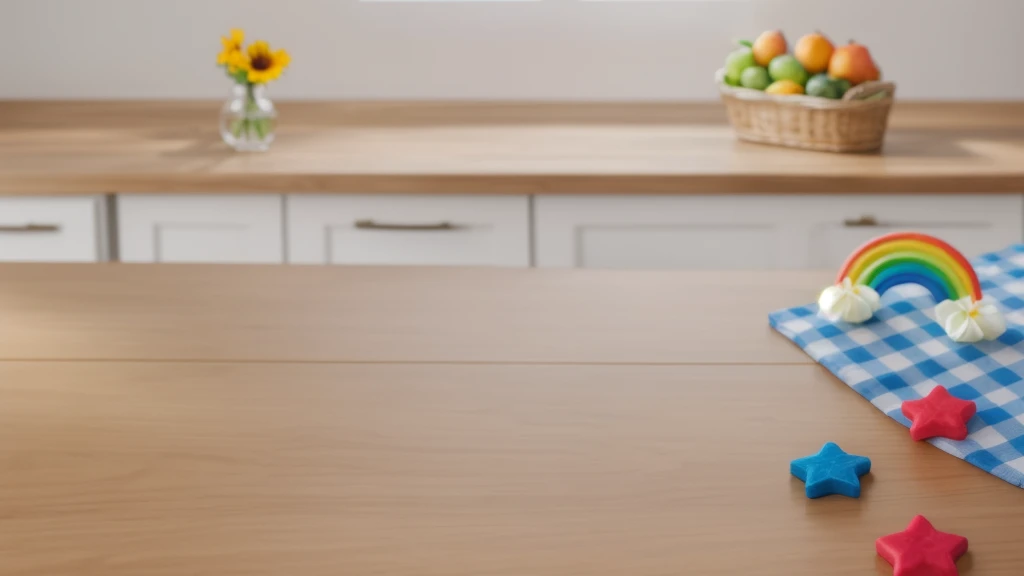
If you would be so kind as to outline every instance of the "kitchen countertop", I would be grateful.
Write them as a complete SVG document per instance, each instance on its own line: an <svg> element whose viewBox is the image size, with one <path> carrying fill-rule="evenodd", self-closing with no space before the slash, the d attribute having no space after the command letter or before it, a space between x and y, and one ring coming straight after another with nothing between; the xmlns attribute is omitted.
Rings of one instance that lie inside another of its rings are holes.
<svg viewBox="0 0 1024 576"><path fill-rule="evenodd" d="M0 265L0 529L3 569L24 576L176 576L182 574L448 576L651 576L668 574L798 576L889 575L892 569L874 553L874 538L902 530L916 513L970 539L971 551L959 564L962 575L1016 576L1024 563L1024 491L920 442L767 328L766 314L776 307L806 302L829 275L824 272L721 273L139 265ZM809 501L787 467L791 459L815 452L827 440L873 459L861 500L836 497ZM760 287L745 301L736 296L743 285Z"/></svg>
<svg viewBox="0 0 1024 576"><path fill-rule="evenodd" d="M131 193L249 193L253 192L539 194L891 193L1021 193L1024 189L1024 103L897 103L883 154L841 155L779 148L736 141L720 104L325 103L280 102L280 135L268 154L238 154L227 149L217 135L218 102L7 102L0 102L0 195L32 195Z"/></svg>

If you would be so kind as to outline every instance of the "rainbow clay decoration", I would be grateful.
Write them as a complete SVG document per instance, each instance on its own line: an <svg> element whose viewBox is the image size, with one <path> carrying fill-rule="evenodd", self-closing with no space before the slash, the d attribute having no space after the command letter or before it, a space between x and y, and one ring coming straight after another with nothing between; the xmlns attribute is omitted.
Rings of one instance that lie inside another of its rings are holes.
<svg viewBox="0 0 1024 576"><path fill-rule="evenodd" d="M958 300L969 295L975 302L983 299L980 284L974 269L962 254L945 242L925 234L900 232L884 235L865 244L852 253L840 270L836 280L838 284L848 277L854 285L867 285L880 294L897 285L911 283L921 285L930 291L938 303L944 300Z"/></svg>
<svg viewBox="0 0 1024 576"><path fill-rule="evenodd" d="M1005 331L1005 322L994 304L984 300L977 274L965 257L950 245L932 236L916 233L900 232L881 236L863 245L851 254L838 273L835 285L824 289L818 301L820 311L831 320L857 323L869 320L880 307L880 296L893 287L906 284L917 284L927 289L937 303L936 319L952 339L959 342L972 342L995 339Z"/></svg>

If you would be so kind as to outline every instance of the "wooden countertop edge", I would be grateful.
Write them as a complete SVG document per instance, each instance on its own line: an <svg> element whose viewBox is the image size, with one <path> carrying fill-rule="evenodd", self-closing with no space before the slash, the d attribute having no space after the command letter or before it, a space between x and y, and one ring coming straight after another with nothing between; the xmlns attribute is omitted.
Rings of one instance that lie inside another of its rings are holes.
<svg viewBox="0 0 1024 576"><path fill-rule="evenodd" d="M735 142L720 102L696 103L280 102L292 136L275 145L278 153L259 158L231 154L216 135L213 115L220 105L212 101L115 101L39 102L0 101L0 154L9 154L0 165L0 196L131 194L333 193L342 194L642 194L663 195L749 194L909 194L1024 193L1024 172L1019 148L1024 139L1024 102L899 103L894 110L883 155L832 155ZM480 152L478 143L491 134L496 147ZM529 149L536 137L547 138L545 148Z"/></svg>
<svg viewBox="0 0 1024 576"><path fill-rule="evenodd" d="M75 174L67 175L14 175L0 180L0 196L124 194L283 193L485 194L514 195L541 194L639 194L662 195L744 194L988 194L1024 192L1024 174L849 176L845 175L683 174L657 175L600 174L580 175L488 174L286 174L222 175L177 173L132 176Z"/></svg>

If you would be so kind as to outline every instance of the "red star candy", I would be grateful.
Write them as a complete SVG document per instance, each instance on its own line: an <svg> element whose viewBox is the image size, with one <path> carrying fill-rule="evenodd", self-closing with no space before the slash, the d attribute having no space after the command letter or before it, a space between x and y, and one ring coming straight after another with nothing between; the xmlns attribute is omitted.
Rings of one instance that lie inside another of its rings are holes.
<svg viewBox="0 0 1024 576"><path fill-rule="evenodd" d="M958 535L937 531L927 519L918 515L910 523L905 531L887 535L876 540L876 552L894 567L894 576L959 576L955 561L968 550L968 542L966 538Z"/></svg>
<svg viewBox="0 0 1024 576"><path fill-rule="evenodd" d="M963 440L968 436L967 423L976 413L976 404L972 401L964 400L954 397L943 386L936 386L925 398L912 401L904 401L901 408L904 415L913 422L909 432L915 441L936 437L943 437L956 440Z"/></svg>

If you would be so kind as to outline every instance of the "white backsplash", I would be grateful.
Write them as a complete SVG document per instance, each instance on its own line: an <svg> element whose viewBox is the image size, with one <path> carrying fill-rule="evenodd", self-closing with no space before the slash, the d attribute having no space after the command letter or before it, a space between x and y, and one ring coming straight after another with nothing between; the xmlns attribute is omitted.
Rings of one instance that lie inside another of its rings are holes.
<svg viewBox="0 0 1024 576"><path fill-rule="evenodd" d="M177 0L170 2L131 0L5 0L0 25L0 53L4 53L0 98L226 98L229 86L213 63L221 34L235 24L292 52L294 65L272 89L274 98L665 100L708 100L716 98L711 76L730 49L729 38L752 37L765 28L783 27L791 40L818 27L838 42L854 38L870 47L887 78L897 82L903 99L1023 99L1024 87L1017 36L1024 19L1023 0L763 0L589 1L571 0L438 2L427 0L400 2L341 0Z"/></svg>

